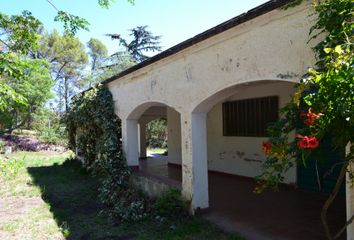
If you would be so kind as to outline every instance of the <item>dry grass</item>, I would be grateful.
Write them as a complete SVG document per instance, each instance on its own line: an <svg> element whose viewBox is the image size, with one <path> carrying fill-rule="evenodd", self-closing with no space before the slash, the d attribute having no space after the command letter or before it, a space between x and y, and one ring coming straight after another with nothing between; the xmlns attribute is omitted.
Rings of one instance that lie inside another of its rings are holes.
<svg viewBox="0 0 354 240"><path fill-rule="evenodd" d="M4 173L0 178L0 239L4 240L21 239L51 239L60 240L65 238L62 230L53 217L49 204L44 201L41 197L42 191L41 187L33 185L33 179L26 169L29 167L43 165L50 165L54 163L61 164L65 158L69 156L69 153L63 154L50 153L46 152L38 153L33 153L21 152L8 155L2 155L1 158L8 168L2 170L9 171L10 166L17 169L10 169L14 171L5 178ZM17 161L17 164L9 164L14 162Z"/></svg>

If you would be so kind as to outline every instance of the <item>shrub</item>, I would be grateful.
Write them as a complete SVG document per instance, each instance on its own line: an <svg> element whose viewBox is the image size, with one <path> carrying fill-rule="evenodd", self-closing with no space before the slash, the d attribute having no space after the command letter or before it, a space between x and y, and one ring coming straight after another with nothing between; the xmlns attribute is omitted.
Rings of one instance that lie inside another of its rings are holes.
<svg viewBox="0 0 354 240"><path fill-rule="evenodd" d="M10 135L5 135L1 138L8 143L5 145L13 147L14 150L31 151L38 151L41 144L37 140L33 138L29 138L20 136Z"/></svg>
<svg viewBox="0 0 354 240"><path fill-rule="evenodd" d="M66 133L65 128L61 122L60 119L60 115L56 113L53 110L46 108L39 110L36 115L34 115L33 127L36 131L38 137L41 141L42 142L50 144L59 144L64 145L66 142Z"/></svg>
<svg viewBox="0 0 354 240"><path fill-rule="evenodd" d="M127 165L122 153L121 132L121 125L120 120L115 113L112 95L106 87L100 86L82 94L75 96L71 104L69 113L65 117L67 131L69 139L69 146L73 151L77 146L84 159L84 166L94 174L100 177L99 198L101 202L109 207L110 214L122 221L137 221L144 218L147 215L149 203L148 199L143 197L135 190L130 188L129 183L129 179L131 172Z"/></svg>
<svg viewBox="0 0 354 240"><path fill-rule="evenodd" d="M5 135L0 138L6 143L7 146L12 147L15 152L15 150L28 151L44 151L48 150L55 151L59 150L60 151L64 150L64 148L53 145L43 143L34 138L22 136L9 135Z"/></svg>
<svg viewBox="0 0 354 240"><path fill-rule="evenodd" d="M65 130L64 130L61 128L56 129L50 128L43 128L42 130L38 132L39 134L39 138L42 142L52 144L58 144L63 142L63 136L65 136Z"/></svg>
<svg viewBox="0 0 354 240"><path fill-rule="evenodd" d="M175 189L170 189L163 192L162 193L156 200L154 207L155 212L158 217L171 218L186 215L187 211L187 207L185 202L182 198L180 191L179 191Z"/></svg>
<svg viewBox="0 0 354 240"><path fill-rule="evenodd" d="M118 217L121 221L128 222L136 222L144 219L149 216L150 208L149 200L143 196L133 189L128 189L123 192L121 192L120 196L115 203L114 207L112 212L115 217Z"/></svg>

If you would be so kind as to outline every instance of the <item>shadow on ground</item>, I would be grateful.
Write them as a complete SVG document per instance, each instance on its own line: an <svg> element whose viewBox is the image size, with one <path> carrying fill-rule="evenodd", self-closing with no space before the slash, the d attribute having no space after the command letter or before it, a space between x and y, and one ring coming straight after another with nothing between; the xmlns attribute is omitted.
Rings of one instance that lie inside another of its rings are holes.
<svg viewBox="0 0 354 240"><path fill-rule="evenodd" d="M98 202L98 181L90 176L80 165L81 164L73 160L68 160L61 165L55 164L51 166L31 167L27 169L33 180L33 183L41 188L43 200L48 203L57 223L61 228L66 239L78 239L86 240L90 239L103 240L107 240L111 239L120 240L135 239L135 236L130 234L124 236L120 235L121 230L115 225L113 221L110 221L107 215L100 213L105 207Z"/></svg>

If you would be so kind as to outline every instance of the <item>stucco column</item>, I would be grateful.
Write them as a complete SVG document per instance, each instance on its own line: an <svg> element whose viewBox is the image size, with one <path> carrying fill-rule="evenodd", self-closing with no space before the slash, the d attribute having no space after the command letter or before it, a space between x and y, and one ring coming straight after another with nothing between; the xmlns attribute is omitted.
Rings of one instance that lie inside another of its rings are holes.
<svg viewBox="0 0 354 240"><path fill-rule="evenodd" d="M125 119L126 120L122 120L122 135L123 147L123 151L127 160L127 162L128 166L137 167L139 166L139 152L138 131L138 124L137 120Z"/></svg>
<svg viewBox="0 0 354 240"><path fill-rule="evenodd" d="M167 119L168 141L168 162L171 163L181 165L182 161L181 148L181 127L180 114L172 108L168 107L167 110Z"/></svg>
<svg viewBox="0 0 354 240"><path fill-rule="evenodd" d="M182 194L184 198L191 201L191 211L193 214L197 208L203 209L209 207L208 184L207 154L206 114L204 113L194 113L190 114L181 114L181 124L182 146Z"/></svg>
<svg viewBox="0 0 354 240"><path fill-rule="evenodd" d="M140 121L139 124L139 140L140 144L139 148L140 158L146 158L147 156L146 136L146 122L144 121Z"/></svg>
<svg viewBox="0 0 354 240"><path fill-rule="evenodd" d="M346 204L347 220L349 220L354 214L354 185L353 187L354 182L351 181L349 177L349 175L347 172L346 177ZM347 228L347 239L350 240L354 240L354 223L351 223ZM350 149L351 143L348 143L346 147L346 156L350 151ZM353 163L350 167L353 169L354 169L354 165Z"/></svg>

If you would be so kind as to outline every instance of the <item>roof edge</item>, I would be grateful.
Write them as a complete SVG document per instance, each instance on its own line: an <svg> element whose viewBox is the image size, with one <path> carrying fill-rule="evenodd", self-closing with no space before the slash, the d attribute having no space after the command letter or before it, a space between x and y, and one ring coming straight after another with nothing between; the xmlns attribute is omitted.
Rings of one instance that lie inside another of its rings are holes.
<svg viewBox="0 0 354 240"><path fill-rule="evenodd" d="M220 24L199 34L180 43L151 57L148 59L129 68L101 82L101 84L106 84L118 79L129 74L154 63L177 53L185 49L205 40L239 25L271 11L281 7L295 0L271 0L235 17Z"/></svg>

